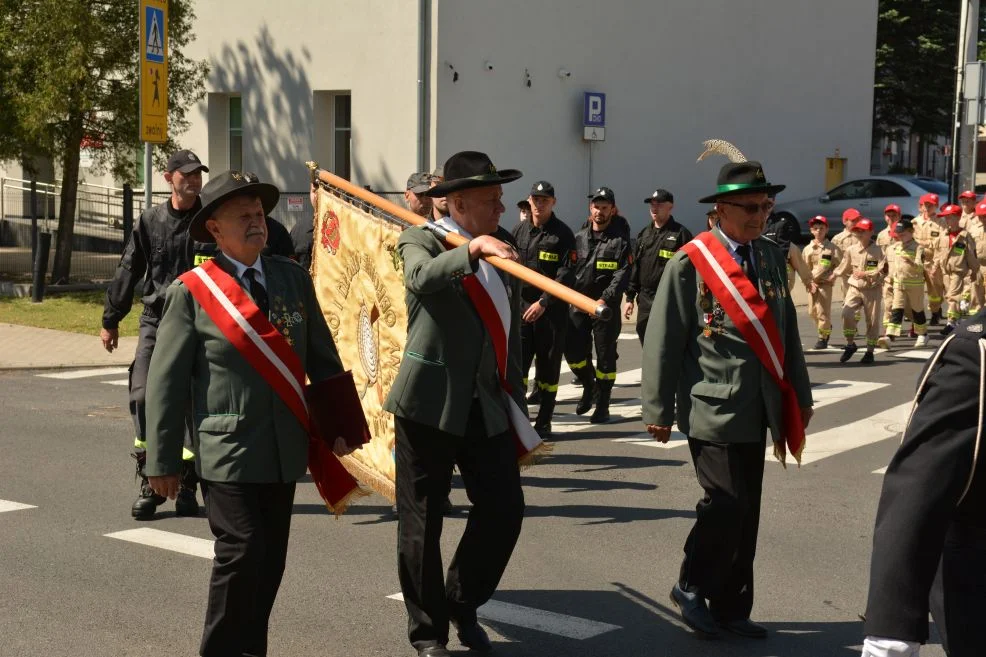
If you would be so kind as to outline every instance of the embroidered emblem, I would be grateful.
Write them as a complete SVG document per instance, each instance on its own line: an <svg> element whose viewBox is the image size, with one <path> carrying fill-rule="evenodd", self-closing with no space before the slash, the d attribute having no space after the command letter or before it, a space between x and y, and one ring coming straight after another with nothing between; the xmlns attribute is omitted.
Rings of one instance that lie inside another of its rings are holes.
<svg viewBox="0 0 986 657"><path fill-rule="evenodd" d="M328 210L322 218L322 225L320 237L321 245L332 255L336 255L341 242L340 222L338 217L332 210Z"/></svg>
<svg viewBox="0 0 986 657"><path fill-rule="evenodd" d="M982 333L984 329L983 324L978 323L976 324L972 324L966 327L967 332L974 333Z"/></svg>
<svg viewBox="0 0 986 657"><path fill-rule="evenodd" d="M537 189L539 191L543 191L544 187L543 188L543 184L538 184Z"/></svg>
<svg viewBox="0 0 986 657"><path fill-rule="evenodd" d="M378 321L380 313L376 305L368 312L366 306L361 304L358 323L358 353L360 362L367 379L360 395L361 399L365 397L368 388L376 382L379 371L379 326Z"/></svg>

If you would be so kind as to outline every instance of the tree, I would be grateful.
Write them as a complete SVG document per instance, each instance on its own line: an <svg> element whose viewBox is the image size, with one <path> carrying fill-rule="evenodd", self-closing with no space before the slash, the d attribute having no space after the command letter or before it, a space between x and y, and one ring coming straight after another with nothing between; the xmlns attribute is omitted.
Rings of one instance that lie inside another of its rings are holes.
<svg viewBox="0 0 986 657"><path fill-rule="evenodd" d="M133 183L137 177L137 165L141 144L139 140L139 8L137 0L0 0L0 158L46 155L60 168L62 181L57 241L52 276L55 282L69 277L79 176L79 157L83 140L92 140L102 145L94 153L94 170L109 170L117 180ZM174 138L188 128L187 110L204 96L208 64L188 59L182 51L193 38L191 0L169 0L169 142L155 153L158 164L176 145Z"/></svg>

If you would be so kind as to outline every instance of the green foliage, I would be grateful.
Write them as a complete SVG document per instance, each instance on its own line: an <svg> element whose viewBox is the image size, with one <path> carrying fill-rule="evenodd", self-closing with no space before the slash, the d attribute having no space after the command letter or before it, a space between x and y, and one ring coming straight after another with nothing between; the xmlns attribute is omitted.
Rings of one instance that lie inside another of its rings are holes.
<svg viewBox="0 0 986 657"><path fill-rule="evenodd" d="M119 181L135 182L139 138L138 59L139 37L138 0L0 0L0 158L9 159L38 153L64 165L65 157L77 157L75 140L81 128L82 135L102 142L103 147L94 153L97 170L108 168ZM203 97L207 64L189 59L181 51L192 39L193 13L190 0L169 0L169 134L172 140L188 128L187 110ZM159 161L178 145L173 141L156 150Z"/></svg>

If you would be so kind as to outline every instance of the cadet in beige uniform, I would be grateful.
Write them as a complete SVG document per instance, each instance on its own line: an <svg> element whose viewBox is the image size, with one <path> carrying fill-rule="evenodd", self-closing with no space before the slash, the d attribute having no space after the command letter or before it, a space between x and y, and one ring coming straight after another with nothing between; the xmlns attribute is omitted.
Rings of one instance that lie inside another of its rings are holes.
<svg viewBox="0 0 986 657"><path fill-rule="evenodd" d="M855 314L861 310L866 322L867 349L861 361L864 365L874 361L874 352L880 331L880 288L883 282L885 260L883 254L875 244L871 243L872 233L872 221L861 217L853 226L852 230L855 240L845 251L842 262L836 272L836 276L848 276L848 288L842 310L843 332L848 343L839 361L844 363L849 360L858 348L855 343L857 320Z"/></svg>
<svg viewBox="0 0 986 657"><path fill-rule="evenodd" d="M929 194L922 195L919 204L920 216L913 221L914 229L914 237L924 250L925 262L929 275L926 286L929 306L931 313L930 325L937 326L940 322L942 315L941 310L943 298L944 285L940 270L936 275L934 270L935 252L938 239L944 232L944 222L936 217L939 198L936 194Z"/></svg>
<svg viewBox="0 0 986 657"><path fill-rule="evenodd" d="M861 216L860 212L852 207L843 212L842 221L844 228L842 231L833 237L832 242L844 254L846 250L854 241L852 234L852 226ZM843 297L844 299L848 286L847 278L843 277L842 284Z"/></svg>
<svg viewBox="0 0 986 657"><path fill-rule="evenodd" d="M971 221L975 221L975 210L977 202L977 198L975 192L970 190L966 190L959 194L958 198L959 204L962 209L961 217L959 221L959 226L964 229L967 229L968 225Z"/></svg>
<svg viewBox="0 0 986 657"><path fill-rule="evenodd" d="M896 248L897 238L895 228L901 213L899 206L895 204L890 204L885 207L884 213L887 227L878 233L875 241L877 246L882 250L886 261L887 273L882 289L883 319L884 332L878 340L878 346L889 349L894 336L887 335L887 330L891 322L891 315L893 295L892 277L890 273L893 265L892 260Z"/></svg>
<svg viewBox="0 0 986 657"><path fill-rule="evenodd" d="M947 324L942 331L942 335L947 335L953 331L957 321L968 307L971 290L966 282L969 275L976 276L979 270L979 263L976 257L975 242L968 232L958 227L962 209L956 205L946 205L938 215L946 219L946 232L938 238L934 271L940 272L945 282L945 293L948 304L947 315Z"/></svg>
<svg viewBox="0 0 986 657"><path fill-rule="evenodd" d="M986 201L976 205L975 217L967 223L966 229L975 242L977 259L980 265L979 272L973 278L970 314L977 312L982 309L986 300L986 287L984 287L984 275L986 264Z"/></svg>
<svg viewBox="0 0 986 657"><path fill-rule="evenodd" d="M894 254L891 260L890 277L893 294L891 306L891 318L887 326L886 334L891 339L900 336L905 310L910 309L912 313L912 321L916 335L915 347L924 347L927 343L927 330L924 293L926 281L926 274L923 249L914 239L914 230L912 220L904 218L898 222L895 229L899 242L893 250Z"/></svg>
<svg viewBox="0 0 986 657"><path fill-rule="evenodd" d="M842 260L842 251L826 238L828 223L826 217L818 215L809 220L808 226L815 239L803 249L802 257L810 271L810 283L809 290L810 296L809 313L811 318L816 321L818 329L818 340L813 349L826 349L831 332L831 310L833 285L836 279L835 272Z"/></svg>

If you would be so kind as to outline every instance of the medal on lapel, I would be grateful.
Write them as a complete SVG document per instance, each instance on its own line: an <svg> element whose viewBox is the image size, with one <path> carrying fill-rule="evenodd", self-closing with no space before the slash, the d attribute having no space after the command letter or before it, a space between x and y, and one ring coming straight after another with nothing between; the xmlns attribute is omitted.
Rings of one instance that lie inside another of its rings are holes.
<svg viewBox="0 0 986 657"><path fill-rule="evenodd" d="M776 294L772 282L768 279L763 280L763 286L765 290L766 296L770 299L775 298Z"/></svg>

